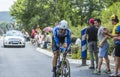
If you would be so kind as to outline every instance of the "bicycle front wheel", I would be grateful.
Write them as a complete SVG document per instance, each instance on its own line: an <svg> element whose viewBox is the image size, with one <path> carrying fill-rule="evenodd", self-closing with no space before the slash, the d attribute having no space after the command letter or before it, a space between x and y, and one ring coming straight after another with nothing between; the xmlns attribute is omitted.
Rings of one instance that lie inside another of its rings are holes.
<svg viewBox="0 0 120 77"><path fill-rule="evenodd" d="M70 77L70 65L68 60L66 59L61 65L61 77Z"/></svg>
<svg viewBox="0 0 120 77"><path fill-rule="evenodd" d="M58 77L61 76L57 73L54 73L54 71L52 77Z"/></svg>

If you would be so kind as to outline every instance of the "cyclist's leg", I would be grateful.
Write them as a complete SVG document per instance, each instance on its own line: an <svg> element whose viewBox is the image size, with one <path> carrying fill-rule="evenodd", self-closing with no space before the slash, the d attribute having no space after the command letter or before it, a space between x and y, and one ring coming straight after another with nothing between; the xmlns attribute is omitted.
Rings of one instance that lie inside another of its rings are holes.
<svg viewBox="0 0 120 77"><path fill-rule="evenodd" d="M59 49L56 45L53 39L52 43L52 47L53 55L54 55L52 65L53 63L53 72L56 73L56 70L57 60L59 53L58 54Z"/></svg>
<svg viewBox="0 0 120 77"><path fill-rule="evenodd" d="M53 54L54 54L53 61L53 72L57 71L56 70L57 61L58 55L58 51L54 51Z"/></svg>

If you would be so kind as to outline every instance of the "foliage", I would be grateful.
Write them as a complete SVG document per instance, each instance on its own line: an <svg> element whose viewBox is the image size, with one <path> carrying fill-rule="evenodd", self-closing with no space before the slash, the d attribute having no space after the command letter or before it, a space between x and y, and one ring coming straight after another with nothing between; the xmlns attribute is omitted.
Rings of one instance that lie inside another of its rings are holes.
<svg viewBox="0 0 120 77"><path fill-rule="evenodd" d="M111 5L114 2L111 0L107 1L101 0L17 0L12 6L10 10L10 14L17 20L17 23L21 23L23 24L23 28L27 29L28 31L30 30L32 26L36 26L38 23L43 29L46 26L52 25L50 24L52 23L58 22L62 19L66 19L69 23L72 26L76 26L76 27L80 25L81 26L88 22L88 19L92 17L99 16L100 16L101 12L100 12L103 8L107 8L106 7Z"/></svg>
<svg viewBox="0 0 120 77"><path fill-rule="evenodd" d="M78 59L79 58L80 60L80 50L79 46L73 45L71 48L72 55L70 56L74 59Z"/></svg>
<svg viewBox="0 0 120 77"><path fill-rule="evenodd" d="M74 45L70 48L72 49L72 53L71 57L74 59L81 59L81 50L79 46L75 45ZM87 59L90 59L90 56L88 52L87 53Z"/></svg>
<svg viewBox="0 0 120 77"><path fill-rule="evenodd" d="M117 2L115 3L108 8L107 9L103 9L101 13L102 14L101 17L102 21L105 26L106 27L111 29L112 26L110 25L112 25L110 20L110 16L114 14L118 16L119 19L120 13L120 9L119 11L120 7L120 2ZM115 8L116 8L116 9L115 10Z"/></svg>
<svg viewBox="0 0 120 77"><path fill-rule="evenodd" d="M87 27L87 24L84 25L86 26L80 26L80 25L76 27L72 26L70 26L71 32L72 32L72 36L79 38L80 38L81 34L81 30Z"/></svg>
<svg viewBox="0 0 120 77"><path fill-rule="evenodd" d="M77 54L73 53L72 52L71 58L73 59L77 59Z"/></svg>
<svg viewBox="0 0 120 77"><path fill-rule="evenodd" d="M39 24L41 28L42 29L47 26L54 26L54 23L57 22L58 22L63 19L67 20L69 24L70 30L71 28L72 33L75 37L79 37L81 36L80 32L83 28L87 27L88 22L89 18L101 18L102 22L102 26L103 25L109 29L111 32L113 27L111 24L110 17L112 14L116 14L116 15L120 16L120 1L118 0L17 0L12 6L10 10L10 13L14 18L18 24L22 24L23 25L22 27L26 29L28 31L30 31L31 27L35 26Z"/></svg>
<svg viewBox="0 0 120 77"><path fill-rule="evenodd" d="M13 7L10 8L10 13L13 17L13 18L17 20L17 22L21 22L23 20L24 10L25 12L25 8L26 4L25 6L25 0L17 0L17 2L13 3L15 4L11 6Z"/></svg>
<svg viewBox="0 0 120 77"><path fill-rule="evenodd" d="M103 25L111 31L109 32L112 32L113 26L111 23L110 16L114 14L118 16L119 19L120 17L120 9L119 11L120 7L120 2L115 2L114 4L107 8L102 10L101 14L103 15L101 17ZM114 46L113 44L114 44L112 39L110 38L109 37L109 42L110 46L109 48L109 52L110 54L113 50Z"/></svg>
<svg viewBox="0 0 120 77"><path fill-rule="evenodd" d="M72 47L71 45L71 49L72 53L75 53L76 54L80 48L78 47L80 46L73 45Z"/></svg>

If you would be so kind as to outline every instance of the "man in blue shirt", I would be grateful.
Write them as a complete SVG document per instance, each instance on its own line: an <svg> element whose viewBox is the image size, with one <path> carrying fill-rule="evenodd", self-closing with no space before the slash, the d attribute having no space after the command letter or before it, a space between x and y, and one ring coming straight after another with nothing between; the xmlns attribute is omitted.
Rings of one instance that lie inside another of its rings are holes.
<svg viewBox="0 0 120 77"><path fill-rule="evenodd" d="M56 75L56 70L57 60L59 53L59 49L61 46L65 48L67 48L71 42L71 32L68 28L68 22L65 20L64 20L60 21L60 23L56 26L55 26L53 30L52 43L52 48L54 56L53 59L53 71Z"/></svg>

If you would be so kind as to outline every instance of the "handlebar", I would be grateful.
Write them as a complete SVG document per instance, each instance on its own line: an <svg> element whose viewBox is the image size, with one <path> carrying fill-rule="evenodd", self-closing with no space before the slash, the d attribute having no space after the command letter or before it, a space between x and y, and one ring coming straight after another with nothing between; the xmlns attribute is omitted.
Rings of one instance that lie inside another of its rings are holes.
<svg viewBox="0 0 120 77"><path fill-rule="evenodd" d="M70 50L71 46L71 43L67 48L63 47L60 47L60 51L63 52L68 52Z"/></svg>
<svg viewBox="0 0 120 77"><path fill-rule="evenodd" d="M63 52L67 51L66 50L66 48L62 47L60 47L60 51Z"/></svg>

